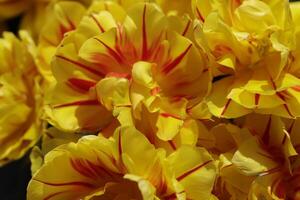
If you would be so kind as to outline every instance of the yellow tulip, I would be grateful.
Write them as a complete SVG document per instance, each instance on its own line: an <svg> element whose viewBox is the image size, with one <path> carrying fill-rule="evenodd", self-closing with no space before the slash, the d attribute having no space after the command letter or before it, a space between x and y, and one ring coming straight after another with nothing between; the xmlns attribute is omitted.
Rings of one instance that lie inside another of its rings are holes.
<svg viewBox="0 0 300 200"><path fill-rule="evenodd" d="M12 33L5 32L0 40L0 58L1 56L0 79L1 84L0 91L0 111L1 109L0 128L1 132L0 139L1 150L0 151L0 165L21 158L26 153L29 148L33 146L40 137L41 125L42 123L40 119L41 115L41 99L40 90L38 85L39 77L31 52L33 49L33 42L26 32L20 32L21 40L17 39Z"/></svg>
<svg viewBox="0 0 300 200"><path fill-rule="evenodd" d="M295 34L288 2L275 0L271 1L265 1L253 0L251 1L224 1L220 2L208 1L194 1L195 16L202 22L199 22L195 32L197 41L201 48L207 51L213 67L212 71L216 80L213 84L211 93L207 100L208 108L212 114L218 117L231 118L239 117L247 114L251 112L256 112L266 114L273 114L290 118L294 118L300 115L299 108L297 89L299 82L297 74L289 70L292 59L291 53L295 48L294 40ZM203 13L199 12L203 9ZM203 19L199 18L199 14Z"/></svg>
<svg viewBox="0 0 300 200"><path fill-rule="evenodd" d="M160 139L164 141L172 140L184 128L185 120L189 120L189 115L186 110L200 102L207 93L210 82L210 74L205 65L207 60L196 48L192 41L185 37L187 30L193 27L179 23L174 29L169 23L169 19L152 3L141 3L124 10L118 4L108 1L97 1L88 10L88 16L84 16L77 29L66 36L56 53L53 65L53 73L58 83L53 93L52 102L48 110L51 123L60 128L67 130L93 129L107 125L111 119L109 113L103 114L104 108L120 121L121 125L134 125L149 115L153 116L150 129ZM75 114L80 109L85 109L85 115ZM65 116L70 116L67 122L65 120ZM83 127L87 122L90 127ZM96 119L96 115L104 117ZM80 123L82 119L86 123Z"/></svg>
<svg viewBox="0 0 300 200"><path fill-rule="evenodd" d="M249 199L259 199L263 197L267 199L284 199L291 197L297 193L298 184L292 184L292 188L287 186L287 182L290 181L297 182L298 165L291 159L294 158L298 159L298 154L294 146L287 128L280 118L275 116L261 115L250 115L246 117L245 126L252 133L245 137L244 137L238 149L234 154L231 161L243 174L255 178L252 184L249 194Z"/></svg>
<svg viewBox="0 0 300 200"><path fill-rule="evenodd" d="M208 199L210 198L215 176L215 166L213 160L206 150L202 148L195 148L186 146L179 149L167 157L163 149L157 149L149 143L146 137L131 127L121 127L116 130L113 137L108 139L101 136L86 136L79 140L77 144L73 143L61 146L48 153L46 156L44 165L35 173L28 187L27 198L36 200L43 199L96 199L175 199ZM61 166L59 172L56 168Z"/></svg>

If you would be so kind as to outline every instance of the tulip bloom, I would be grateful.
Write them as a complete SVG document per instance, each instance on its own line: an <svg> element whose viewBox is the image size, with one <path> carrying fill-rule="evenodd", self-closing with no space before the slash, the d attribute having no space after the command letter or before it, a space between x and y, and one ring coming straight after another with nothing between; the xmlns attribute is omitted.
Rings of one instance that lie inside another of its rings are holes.
<svg viewBox="0 0 300 200"><path fill-rule="evenodd" d="M219 117L229 118L233 118L245 115L251 112L256 112L266 114L273 114L285 117L293 118L299 116L299 103L297 89L299 82L298 76L289 70L290 64L292 60L290 53L295 48L294 41L295 36L294 29L288 2L286 1L271 1L266 2L257 0L249 1L232 1L234 0L218 4L211 1L198 1L194 4L195 15L198 19L199 24L196 33L196 39L201 47L207 51L211 60L215 79L211 93L208 98L208 107L212 114Z"/></svg>
<svg viewBox="0 0 300 200"><path fill-rule="evenodd" d="M288 199L296 195L298 185L296 184L298 175L298 165L291 159L299 156L295 149L291 140L291 138L283 123L279 117L264 115L249 115L245 124L252 134L245 138L232 158L232 163L243 172L242 173L248 176L256 177L252 185L249 195L249 199L258 199L262 196L267 199ZM296 183L290 186L286 184L288 180Z"/></svg>
<svg viewBox="0 0 300 200"><path fill-rule="evenodd" d="M163 141L172 140L181 130L189 117L186 111L200 102L207 93L210 82L210 74L205 65L207 60L196 48L192 41L184 35L192 28L190 23L178 23L175 29L169 19L153 4L147 3L141 3L129 8L127 12L121 8L117 3L99 1L90 7L88 16L84 17L76 30L66 37L57 51L53 64L54 75L58 82L56 89L53 94L53 101L48 113L54 125L65 129L74 130L86 129L94 130L108 123L111 118L109 111L117 118L122 125L135 125L143 119L147 121L147 116L151 122L143 127L149 127L145 133L153 132ZM69 122L65 123L65 116L72 116ZM82 114L75 113L82 109ZM103 116L100 119L94 116Z"/></svg>
<svg viewBox="0 0 300 200"><path fill-rule="evenodd" d="M0 141L1 150L0 151L0 165L21 158L27 151L31 147L32 147L39 138L41 129L41 112L40 93L38 85L38 73L32 56L29 50L33 50L33 43L29 36L24 32L20 32L21 40L17 39L12 33L5 32L0 40L0 54L1 58L0 77L0 97L0 108L1 112L0 123L1 130Z"/></svg>
<svg viewBox="0 0 300 200"><path fill-rule="evenodd" d="M212 158L204 148L196 148L188 146L182 147L167 157L163 149L157 149L149 143L146 137L131 127L121 127L116 130L113 137L108 139L101 136L86 136L79 140L78 143L72 143L58 147L46 155L45 163L37 172L33 177L28 187L28 192L27 196L28 200L51 199L132 199L208 199L210 198L216 172L214 162Z"/></svg>

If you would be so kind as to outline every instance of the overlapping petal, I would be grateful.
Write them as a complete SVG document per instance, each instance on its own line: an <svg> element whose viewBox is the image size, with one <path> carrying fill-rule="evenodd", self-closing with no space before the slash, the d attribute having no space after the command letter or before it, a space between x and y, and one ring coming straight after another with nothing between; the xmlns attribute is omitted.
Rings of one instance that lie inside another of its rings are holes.
<svg viewBox="0 0 300 200"><path fill-rule="evenodd" d="M46 155L45 164L37 171L29 185L27 199L57 199L61 198L68 199L78 198L87 199L111 199L115 198L154 199L166 199L175 198L184 199L188 198L199 199L209 197L214 182L215 174L214 162L208 152L203 149L199 149L190 147L183 147L166 158L164 150L156 148L150 144L147 138L133 128L129 127L125 127L117 129L112 138L107 139L102 136L87 136L82 138L78 142L58 147ZM182 160L183 156L185 161L179 166L177 160ZM207 189L199 191L198 184ZM55 172L59 164L62 170ZM187 158L186 155L194 155Z"/></svg>

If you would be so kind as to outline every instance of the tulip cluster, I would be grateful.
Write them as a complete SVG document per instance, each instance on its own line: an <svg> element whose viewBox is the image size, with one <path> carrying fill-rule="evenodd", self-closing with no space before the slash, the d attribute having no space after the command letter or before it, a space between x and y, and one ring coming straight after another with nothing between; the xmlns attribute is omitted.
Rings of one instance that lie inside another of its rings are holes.
<svg viewBox="0 0 300 200"><path fill-rule="evenodd" d="M18 36L5 31L0 41L0 143L0 166L20 158L30 150L32 176L27 189L28 200L187 200L300 200L300 85L300 3L290 3L285 0L115 0L0 0L0 20L4 21L22 13Z"/></svg>

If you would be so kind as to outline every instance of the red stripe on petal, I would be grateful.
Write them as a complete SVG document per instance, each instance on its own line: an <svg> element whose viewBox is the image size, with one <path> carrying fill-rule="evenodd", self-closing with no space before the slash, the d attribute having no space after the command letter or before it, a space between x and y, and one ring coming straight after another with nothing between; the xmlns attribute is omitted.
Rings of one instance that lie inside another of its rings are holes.
<svg viewBox="0 0 300 200"><path fill-rule="evenodd" d="M111 72L109 73L108 73L106 77L110 77L123 78L130 79L131 78L131 74L127 73L119 73L115 72Z"/></svg>
<svg viewBox="0 0 300 200"><path fill-rule="evenodd" d="M267 123L265 130L263 135L262 140L264 143L264 144L268 145L269 144L270 136L270 129L272 121L272 117L270 116Z"/></svg>
<svg viewBox="0 0 300 200"><path fill-rule="evenodd" d="M281 100L285 101L285 98L283 94L279 92L276 93L276 94Z"/></svg>
<svg viewBox="0 0 300 200"><path fill-rule="evenodd" d="M143 11L142 26L142 60L146 60L148 56L147 53L148 55L148 49L147 38L146 23L146 12L147 4L145 4L144 7Z"/></svg>
<svg viewBox="0 0 300 200"><path fill-rule="evenodd" d="M171 140L168 141L168 142L174 151L177 149L175 143Z"/></svg>
<svg viewBox="0 0 300 200"><path fill-rule="evenodd" d="M228 99L225 105L221 114L221 116L223 116L227 110L231 102L231 99Z"/></svg>
<svg viewBox="0 0 300 200"><path fill-rule="evenodd" d="M114 50L114 49L110 47L105 43L98 38L93 38L100 43L107 49L109 54L119 63L123 63L123 60L121 55L119 55L119 53Z"/></svg>
<svg viewBox="0 0 300 200"><path fill-rule="evenodd" d="M277 90L277 87L273 79L271 77L270 79L271 83L274 90Z"/></svg>
<svg viewBox="0 0 300 200"><path fill-rule="evenodd" d="M240 5L241 4L241 0L235 0L236 4Z"/></svg>
<svg viewBox="0 0 300 200"><path fill-rule="evenodd" d="M300 86L295 86L291 87L292 89L298 92L300 92Z"/></svg>
<svg viewBox="0 0 300 200"><path fill-rule="evenodd" d="M52 139L56 138L52 135L51 135L49 131L46 131L44 132L46 136L47 136L51 139Z"/></svg>
<svg viewBox="0 0 300 200"><path fill-rule="evenodd" d="M165 66L162 71L163 73L167 74L175 68L183 59L191 48L192 46L192 45L191 43L183 53L182 53L170 63Z"/></svg>
<svg viewBox="0 0 300 200"><path fill-rule="evenodd" d="M119 130L118 143L118 152L121 159L121 157L123 152L122 149L122 143L121 130Z"/></svg>
<svg viewBox="0 0 300 200"><path fill-rule="evenodd" d="M160 117L161 116L165 118L171 117L179 120L182 120L180 117L170 113L160 113Z"/></svg>
<svg viewBox="0 0 300 200"><path fill-rule="evenodd" d="M195 167L188 171L176 178L179 182L180 181L187 177L198 170L199 170L208 164L212 162L212 160L209 160Z"/></svg>
<svg viewBox="0 0 300 200"><path fill-rule="evenodd" d="M77 101L64 104L61 104L53 106L55 108L59 108L73 106L87 106L96 105L100 105L100 103L96 100L83 100L81 101Z"/></svg>
<svg viewBox="0 0 300 200"><path fill-rule="evenodd" d="M69 81L68 82L74 86L75 87L84 91L89 91L90 88L96 85L96 82L88 80L81 79L75 78L71 78L67 80Z"/></svg>
<svg viewBox="0 0 300 200"><path fill-rule="evenodd" d="M72 168L76 171L81 175L88 178L93 179L97 176L96 175L85 167L82 162L81 159L70 159L70 161Z"/></svg>
<svg viewBox="0 0 300 200"><path fill-rule="evenodd" d="M276 166L278 167L275 167L269 170L261 172L260 175L264 176L273 174L281 171L281 166Z"/></svg>
<svg viewBox="0 0 300 200"><path fill-rule="evenodd" d="M65 34L66 33L76 29L76 28L75 24L71 21L67 15L65 13L66 22L67 20L68 24L66 27L64 24L60 24L59 27L59 32L60 30L59 34L60 38L63 38Z"/></svg>
<svg viewBox="0 0 300 200"><path fill-rule="evenodd" d="M196 12L198 16L198 17L203 23L205 20L200 11L197 6L196 8Z"/></svg>
<svg viewBox="0 0 300 200"><path fill-rule="evenodd" d="M285 134L282 140L281 144L284 145L285 141L286 143L287 135Z"/></svg>
<svg viewBox="0 0 300 200"><path fill-rule="evenodd" d="M231 167L235 166L232 164L228 164L230 165L227 165L221 168L221 170Z"/></svg>
<svg viewBox="0 0 300 200"><path fill-rule="evenodd" d="M82 187L93 188L96 186L94 185L86 182L78 181L71 182L57 183L53 183L49 182L36 179L32 179L38 182L42 183L49 186L58 186L56 187L65 186L69 186Z"/></svg>
<svg viewBox="0 0 300 200"><path fill-rule="evenodd" d="M283 105L285 109L289 115L290 117L295 118L295 115L294 117L290 110L287 104L285 104Z"/></svg>
<svg viewBox="0 0 300 200"><path fill-rule="evenodd" d="M98 76L104 76L102 72L98 71L83 64L78 62L65 57L64 56L56 55L57 58L64 60L77 66L90 72Z"/></svg>
<svg viewBox="0 0 300 200"><path fill-rule="evenodd" d="M105 32L104 28L102 26L98 20L97 20L93 14L90 15L90 16L96 24L102 33Z"/></svg>
<svg viewBox="0 0 300 200"><path fill-rule="evenodd" d="M86 161L90 169L95 172L98 176L99 178L103 178L103 174L104 174L110 177L111 178L113 178L113 176L110 171L107 170L103 167L99 165L97 165L87 160L88 161Z"/></svg>
<svg viewBox="0 0 300 200"><path fill-rule="evenodd" d="M255 94L255 106L258 106L260 98L260 94Z"/></svg>
<svg viewBox="0 0 300 200"><path fill-rule="evenodd" d="M287 131L290 135L295 124L296 120L293 120L288 130Z"/></svg>
<svg viewBox="0 0 300 200"><path fill-rule="evenodd" d="M185 28L181 35L184 36L185 36L190 26L191 22L189 19L188 23L187 23Z"/></svg>

